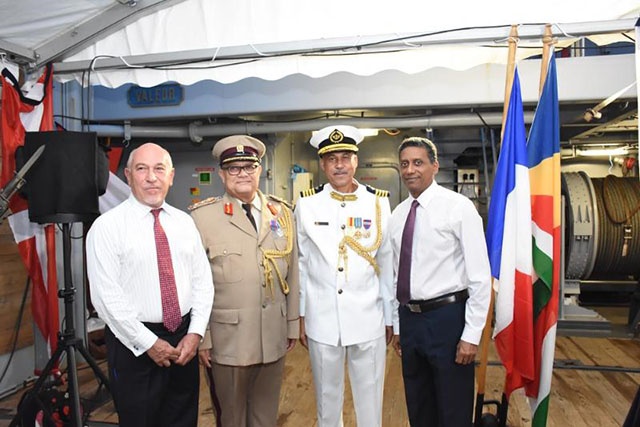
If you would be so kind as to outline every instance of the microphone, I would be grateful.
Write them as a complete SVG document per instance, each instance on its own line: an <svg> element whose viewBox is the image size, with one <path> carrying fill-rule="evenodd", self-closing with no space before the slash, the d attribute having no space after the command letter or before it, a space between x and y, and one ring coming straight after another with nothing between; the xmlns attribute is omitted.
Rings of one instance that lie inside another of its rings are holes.
<svg viewBox="0 0 640 427"><path fill-rule="evenodd" d="M17 192L25 183L24 177L31 167L32 167L42 154L45 148L45 145L41 145L27 161L24 165L7 184L4 189L0 189L0 222L4 219L9 207L9 201L15 192Z"/></svg>

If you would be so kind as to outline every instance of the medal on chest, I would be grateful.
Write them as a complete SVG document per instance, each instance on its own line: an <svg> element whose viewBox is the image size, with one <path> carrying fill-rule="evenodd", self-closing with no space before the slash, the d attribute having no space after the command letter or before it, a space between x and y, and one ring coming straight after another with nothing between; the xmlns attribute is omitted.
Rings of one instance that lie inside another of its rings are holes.
<svg viewBox="0 0 640 427"><path fill-rule="evenodd" d="M352 237L357 240L370 237L371 233L370 231L371 225L371 219L364 219L361 217L348 217L347 220L346 235Z"/></svg>

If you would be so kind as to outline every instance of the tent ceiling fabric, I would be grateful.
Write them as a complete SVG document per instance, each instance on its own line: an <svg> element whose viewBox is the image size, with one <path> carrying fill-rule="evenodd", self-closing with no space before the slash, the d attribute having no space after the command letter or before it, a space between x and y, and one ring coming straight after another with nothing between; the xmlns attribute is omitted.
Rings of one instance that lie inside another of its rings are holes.
<svg viewBox="0 0 640 427"><path fill-rule="evenodd" d="M568 43L589 32L571 34L571 30L592 28L595 35L603 23L623 31L631 30L640 8L636 0L600 1L567 1L547 0L525 3L502 0L483 2L426 2L419 0L391 2L378 0L345 2L341 0L328 0L320 3L294 2L287 0L236 0L231 2L223 0L138 0L135 7L124 5L129 0L59 0L53 8L48 0L0 1L0 51L11 52L11 48L37 52L43 45L50 50L59 45L64 50L53 56L57 80L80 79L81 73L76 67L93 65L90 84L117 87L131 82L144 86L152 86L168 81L190 84L204 79L227 83L253 77L272 81L294 73L320 77L340 71L361 75L371 75L391 68L413 74L434 67L465 69L484 63L506 63L506 39L510 24L537 23L520 27L521 43L539 46L544 23L555 23L553 33ZM90 46L82 48L66 41L78 29L87 30L81 24L97 20L101 13L120 13L110 21L111 27L91 36L96 39ZM198 57L201 62L190 67L208 67L203 69L168 69L157 65L180 61L189 62ZM123 25L123 14L137 14L140 6L147 7L152 3L157 5L154 11ZM408 35L415 37L380 46L374 42ZM518 49L521 57L537 54L537 49ZM104 64L134 65L127 69L106 69ZM308 52L330 49L332 53L312 54ZM156 69L134 66L151 63ZM527 33L533 40L527 41L522 35ZM102 59L106 55L117 59Z"/></svg>
<svg viewBox="0 0 640 427"><path fill-rule="evenodd" d="M30 0L12 1L0 1L0 39L28 49L34 49L51 39L55 38L59 33L104 11L113 4L115 0L56 0L55 7L51 7L51 3L40 0Z"/></svg>
<svg viewBox="0 0 640 427"><path fill-rule="evenodd" d="M185 0L61 0L55 2L55 8L50 7L51 3L43 0L22 0L18 2L11 2L7 0L0 0L0 49L9 59L26 66L27 69L40 68L47 63L59 60L65 56L83 49L95 40L117 31L135 20L152 13L159 9L168 7Z"/></svg>

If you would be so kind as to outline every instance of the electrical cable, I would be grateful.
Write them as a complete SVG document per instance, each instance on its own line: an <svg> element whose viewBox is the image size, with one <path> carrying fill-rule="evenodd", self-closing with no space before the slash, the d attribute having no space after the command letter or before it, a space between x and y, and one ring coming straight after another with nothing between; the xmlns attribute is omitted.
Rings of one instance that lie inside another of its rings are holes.
<svg viewBox="0 0 640 427"><path fill-rule="evenodd" d="M170 61L157 65L147 65L129 64L123 56L99 55L93 58L88 68L95 71L95 60L102 58L120 58L124 65L123 67L111 67L115 69L139 68L161 70L174 70L213 69L251 63L266 58L274 58L292 56L351 55L358 55L385 52L397 52L405 49L391 48L387 51L363 52L363 48L382 47L386 44L401 42L410 43L414 39L466 31L491 29L510 28L512 24L507 25L495 25L471 27L463 27L396 37L365 43L357 43L347 48L343 46L333 48L329 47L313 49L299 49L295 51L269 54L262 53L253 45L248 45L255 51L255 56L249 54L246 58L231 62L214 65L210 58L200 60ZM520 24L521 27L546 25L541 23ZM540 49L540 46L519 46L525 49ZM187 65L206 63L210 65L195 66L191 67ZM407 45L411 48L422 47L418 43L414 45ZM484 47L503 47L499 46L480 44ZM218 55L219 47L213 58Z"/></svg>

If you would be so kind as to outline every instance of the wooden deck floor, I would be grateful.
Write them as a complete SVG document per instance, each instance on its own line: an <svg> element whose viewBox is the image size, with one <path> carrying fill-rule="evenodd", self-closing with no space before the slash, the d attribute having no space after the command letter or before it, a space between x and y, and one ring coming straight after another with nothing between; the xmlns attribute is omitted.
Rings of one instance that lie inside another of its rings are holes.
<svg viewBox="0 0 640 427"><path fill-rule="evenodd" d="M624 420L640 383L640 341L628 338L606 338L564 337L558 336L556 350L556 363L552 383L552 393L548 423L549 427L583 426L606 427L620 426ZM315 400L308 355L304 348L299 345L287 356L284 381L280 402L279 427L316 427L315 412ZM408 427L402 381L400 359L388 348L383 415L383 427ZM504 370L499 364L494 350L491 345L484 399L500 399L504 377ZM523 394L517 390L511 398L506 425L516 427L530 426L530 411ZM88 425L117 424L117 416L107 395L106 402L91 412ZM213 427L215 423L206 386L203 378L201 390L199 427ZM0 426L9 426L9 420L13 417L21 392L0 401ZM89 368L81 366L78 370L83 398L91 398L97 386L92 372ZM349 390L345 395L344 426L355 426L355 416ZM493 412L495 406L487 404L485 412ZM107 363L100 361L100 365L105 368Z"/></svg>

